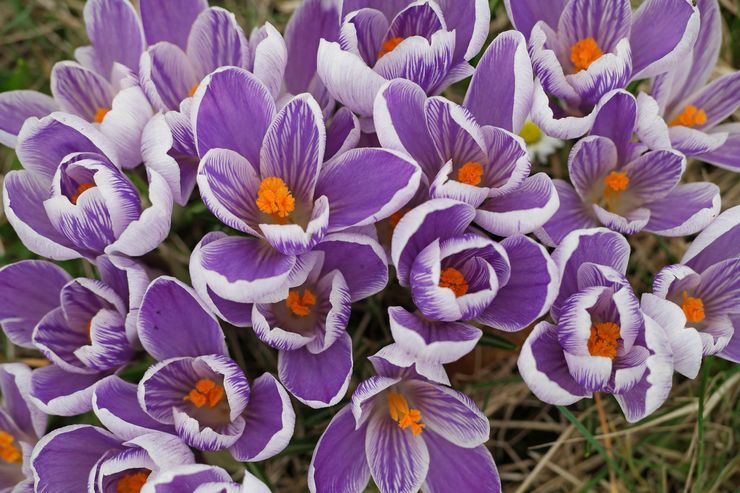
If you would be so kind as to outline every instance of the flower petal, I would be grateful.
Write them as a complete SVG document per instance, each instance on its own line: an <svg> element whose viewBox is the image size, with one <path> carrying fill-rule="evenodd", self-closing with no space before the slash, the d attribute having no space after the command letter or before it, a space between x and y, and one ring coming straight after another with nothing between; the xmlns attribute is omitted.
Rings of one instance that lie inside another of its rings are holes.
<svg viewBox="0 0 740 493"><path fill-rule="evenodd" d="M158 111L178 110L181 101L187 97L191 89L199 80L185 52L180 47L168 42L160 42L148 48L142 55L139 69L140 83L149 99Z"/></svg>
<svg viewBox="0 0 740 493"><path fill-rule="evenodd" d="M698 235L691 244L681 260L681 263L686 265L698 272L702 272L711 265L725 259L740 256L740 206L735 206L723 212Z"/></svg>
<svg viewBox="0 0 740 493"><path fill-rule="evenodd" d="M161 41L166 41L185 49L190 31L193 23L200 13L208 7L207 0L140 0L141 17L146 38L149 46Z"/></svg>
<svg viewBox="0 0 740 493"><path fill-rule="evenodd" d="M238 461L260 461L272 457L283 450L287 445L293 434L295 415L289 396L285 390L271 374L265 373L253 382L249 403L244 413L245 427L242 436L229 450Z"/></svg>
<svg viewBox="0 0 740 493"><path fill-rule="evenodd" d="M720 198L719 189L716 185L706 182L698 182L678 186L665 197L647 205L650 210L650 220L645 227L646 231L665 236L684 236L696 233L705 227L718 215L720 207Z"/></svg>
<svg viewBox="0 0 740 493"><path fill-rule="evenodd" d="M28 118L33 117L41 118L59 109L58 103L48 95L29 90L17 90L0 93L0 144L13 148L16 144L18 135L23 125Z"/></svg>
<svg viewBox="0 0 740 493"><path fill-rule="evenodd" d="M117 0L92 0L86 4L83 13L87 34L93 46L96 60L100 63L100 74L107 78L111 77L114 62L121 63L133 71L138 71L139 58L144 48L145 44L143 31L138 14L130 2Z"/></svg>
<svg viewBox="0 0 740 493"><path fill-rule="evenodd" d="M225 9L217 7L210 7L200 13L193 23L188 39L186 53L193 64L197 77L203 77L220 67L231 66L241 67L246 64L245 56L247 43L244 33L237 22L234 14Z"/></svg>
<svg viewBox="0 0 740 493"><path fill-rule="evenodd" d="M34 402L40 409L48 414L64 416L73 416L90 411L92 407L92 397L95 384L104 376L96 373L91 374L71 373L64 371L54 364L34 370L32 374L30 393Z"/></svg>
<svg viewBox="0 0 740 493"><path fill-rule="evenodd" d="M535 234L540 241L546 245L552 247L556 246L570 233L577 230L590 228L598 225L579 195L570 183L556 178L553 183L560 201L560 206L556 212L542 227L535 231Z"/></svg>
<svg viewBox="0 0 740 493"><path fill-rule="evenodd" d="M482 493L501 493L501 484L499 475L491 453L485 445L480 445L472 448L460 447L446 440L431 430L425 430L423 434L429 451L430 459L429 471L422 487L423 491L430 493L445 493L455 491L476 491Z"/></svg>
<svg viewBox="0 0 740 493"><path fill-rule="evenodd" d="M96 121L96 112L101 108L107 110L111 108L114 93L114 89L107 79L95 72L80 65L75 62L66 61L56 63L52 70L50 85L54 98L59 104L62 110L76 115L90 122Z"/></svg>

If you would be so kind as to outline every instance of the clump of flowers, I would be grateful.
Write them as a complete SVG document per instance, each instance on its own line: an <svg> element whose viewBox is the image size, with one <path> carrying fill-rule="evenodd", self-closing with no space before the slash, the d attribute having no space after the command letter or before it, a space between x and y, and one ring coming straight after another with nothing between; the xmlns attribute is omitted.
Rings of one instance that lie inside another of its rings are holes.
<svg viewBox="0 0 740 493"><path fill-rule="evenodd" d="M201 0L159 1L87 0L83 16L91 44L51 69L51 96L26 90L0 93L0 143L15 148L21 167L3 177L4 214L27 250L49 260L25 260L0 266L0 323L8 342L34 354L34 368L18 363L0 364L0 490L15 492L269 492L268 484L234 464L258 462L286 453L295 433L306 433L301 408L331 408L308 467L307 487L314 493L361 493L372 480L382 493L500 492L501 482L490 448L491 424L477 403L456 388L448 366L466 356L492 331L526 331L517 370L533 394L545 403L563 406L601 394L613 395L629 423L653 414L670 396L674 371L695 379L706 355L740 362L740 205L721 210L720 187L708 181L691 181L685 170L697 159L737 172L740 143L738 123L725 122L740 106L738 71L709 81L721 40L718 0L646 0L634 13L628 0L504 1L515 30L498 33L484 51L492 16L485 0L303 0L282 34L269 22L247 33L232 13ZM681 261L655 272L652 292L640 292L629 272L631 240L636 234L694 238ZM363 337L368 324L361 306L378 314L387 327L371 356ZM466 93L454 102L447 91L469 77ZM67 416L66 426L47 427L48 416Z"/></svg>

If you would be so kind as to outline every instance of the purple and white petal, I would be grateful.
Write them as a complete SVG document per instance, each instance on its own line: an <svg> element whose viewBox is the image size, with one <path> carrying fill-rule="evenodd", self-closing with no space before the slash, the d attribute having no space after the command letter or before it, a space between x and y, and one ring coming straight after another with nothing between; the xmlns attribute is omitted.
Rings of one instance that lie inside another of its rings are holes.
<svg viewBox="0 0 740 493"><path fill-rule="evenodd" d="M444 493L454 491L474 491L482 493L501 493L501 487L500 478L493 458L486 445L480 445L472 448L460 447L446 440L430 429L424 431L424 439L429 451L430 461L429 471L422 487L423 491L430 493Z"/></svg>
<svg viewBox="0 0 740 493"><path fill-rule="evenodd" d="M193 23L200 13L208 7L207 0L139 0L143 27L147 43L151 45L161 41L166 41L185 49L190 31Z"/></svg>
<svg viewBox="0 0 740 493"><path fill-rule="evenodd" d="M13 148L16 144L18 135L23 125L28 118L34 117L41 118L59 109L58 103L48 95L29 90L6 91L0 94L0 144Z"/></svg>
<svg viewBox="0 0 740 493"><path fill-rule="evenodd" d="M696 233L704 228L719 214L720 206L720 199L719 188L714 184L706 182L698 182L680 185L663 198L645 205L650 208L650 219L645 227L646 231L665 236L683 236Z"/></svg>

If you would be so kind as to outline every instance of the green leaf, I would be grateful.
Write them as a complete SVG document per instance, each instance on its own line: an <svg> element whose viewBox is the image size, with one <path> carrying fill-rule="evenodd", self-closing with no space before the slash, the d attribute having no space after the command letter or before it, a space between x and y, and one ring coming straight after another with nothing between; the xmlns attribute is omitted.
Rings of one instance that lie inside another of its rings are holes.
<svg viewBox="0 0 740 493"><path fill-rule="evenodd" d="M512 342L500 336L490 333L484 333L479 341L480 344L484 346L495 347L504 349L509 350L515 350L519 347Z"/></svg>

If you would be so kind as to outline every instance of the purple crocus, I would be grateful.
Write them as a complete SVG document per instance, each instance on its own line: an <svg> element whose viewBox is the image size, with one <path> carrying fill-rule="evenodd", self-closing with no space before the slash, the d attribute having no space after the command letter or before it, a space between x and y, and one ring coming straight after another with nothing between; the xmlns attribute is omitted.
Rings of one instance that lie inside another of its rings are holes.
<svg viewBox="0 0 740 493"><path fill-rule="evenodd" d="M191 121L192 97L206 75L219 67L234 66L247 69L263 82L274 99L281 97L287 54L285 44L279 32L269 23L253 31L249 41L232 13L217 7L207 8L207 2L200 0L188 0L182 5L191 20L190 24L180 24L181 31L176 35L160 36L141 58L141 82L154 106L161 111L147 125L142 140L142 154L147 165L161 173L169 183L176 202L184 206L194 189L198 159ZM157 15L162 22L174 12L179 12L181 4L172 4ZM145 25L150 16L149 9L142 9ZM150 2L153 11L156 2Z"/></svg>
<svg viewBox="0 0 740 493"><path fill-rule="evenodd" d="M729 116L735 112L740 104L740 72L735 71L708 83L708 79L716 65L722 40L721 15L717 0L698 0L696 4L701 16L701 22L698 38L689 57L672 66L671 70L654 78L652 82L652 95L659 102L661 113L670 127L669 131L673 147L687 155L733 171L740 171L740 124L734 123L720 124Z"/></svg>
<svg viewBox="0 0 740 493"><path fill-rule="evenodd" d="M483 46L489 29L490 11L487 2L480 0L405 0L394 2L375 0L356 0L343 3L342 21L338 41L322 40L318 46L317 72L330 94L338 101L363 117L364 130L371 131L374 99L384 82L397 78L407 79L417 83L428 95L438 94L448 86L471 75L474 69L468 62Z"/></svg>
<svg viewBox="0 0 740 493"><path fill-rule="evenodd" d="M168 185L157 172L148 169L149 183L148 196L151 206L145 209L138 191L132 181L123 173L115 146L98 128L74 115L54 113L41 119L29 118L21 130L16 151L24 170L8 172L3 183L3 203L6 216L27 248L38 255L57 260L64 260L82 257L92 259L104 253L119 253L131 256L140 256L156 248L169 233L172 199Z"/></svg>
<svg viewBox="0 0 740 493"><path fill-rule="evenodd" d="M670 334L677 361L676 369L692 379L696 376L703 355L717 355L736 362L740 359L740 338L738 326L740 319L740 205L724 212L697 236L679 264L668 266L659 271L654 280L653 293L649 302L656 306L655 310L661 309L672 322L671 326L677 329Z"/></svg>
<svg viewBox="0 0 740 493"><path fill-rule="evenodd" d="M267 373L256 379L251 386L239 365L229 357L222 332L215 317L210 314L190 288L173 278L159 277L149 286L142 301L138 323L138 333L142 347L159 362L148 369L138 386L138 402L149 418L163 425L172 426L185 443L197 449L211 451L228 449L238 461L256 461L268 458L283 450L292 436L295 416L288 394L274 377ZM135 417L131 420L135 425L142 426Z"/></svg>
<svg viewBox="0 0 740 493"><path fill-rule="evenodd" d="M377 374L362 382L354 392L351 403L336 414L320 439L314 451L309 470L309 488L312 493L358 493L365 490L371 476L381 493L412 493L421 490L431 493L469 491L497 493L501 491L500 481L494 460L485 445L490 433L489 421L473 401L465 395L450 388L430 381L411 370L399 368L377 355L370 358Z"/></svg>
<svg viewBox="0 0 740 493"><path fill-rule="evenodd" d="M375 121L378 138L384 147L408 153L419 163L425 175L424 186L428 186L430 198L450 198L467 203L476 209L475 220L477 225L497 236L507 236L530 233L544 224L558 210L559 200L551 179L544 172L529 177L531 165L525 143L520 137L502 128L479 125L469 110L441 97L428 98L419 86L407 80L395 80L387 83L379 91L375 106ZM513 122L519 117L509 112L506 124L511 128L522 123Z"/></svg>
<svg viewBox="0 0 740 493"><path fill-rule="evenodd" d="M135 167L142 162L140 147L141 135L144 127L153 114L152 108L137 82L138 62L145 43L138 16L134 8L128 0L88 0L83 13L86 29L92 45L79 48L75 51L76 61L63 61L54 65L51 75L51 97L35 91L19 90L0 94L0 143L15 148L23 123L30 117L43 117L55 111L62 111L79 117L96 125L101 132L108 137L120 156L120 165L125 168Z"/></svg>
<svg viewBox="0 0 740 493"><path fill-rule="evenodd" d="M278 112L265 86L250 73L237 67L216 70L204 80L194 99L193 118L197 148L201 161L198 172L199 189L206 206L227 225L252 237L225 237L202 247L199 267L210 289L222 298L243 303L281 301L287 297L286 279L305 266L299 256L314 248L326 234L373 224L397 211L411 198L418 186L421 173L417 164L399 153L379 148L353 149L360 137L352 116L348 111L335 117L330 130L340 123L339 131L326 131L321 112L315 100L307 93L294 97Z"/></svg>
<svg viewBox="0 0 740 493"><path fill-rule="evenodd" d="M237 326L251 326L262 341L279 350L278 369L280 380L291 393L302 402L314 408L333 406L345 395L352 372L352 340L346 331L352 303L377 293L386 286L388 278L387 258L382 247L371 237L353 231L329 234L308 254L304 254L300 261L306 267L301 276L294 276L288 284L284 297L276 301L251 304L234 302L219 297L209 289L196 266L201 262L202 249L226 235L208 234L193 252L191 259L193 285L201 297L220 317Z"/></svg>
<svg viewBox="0 0 740 493"><path fill-rule="evenodd" d="M135 328L139 305L148 281L147 273L141 265L126 257L104 256L97 259L96 264L101 280L85 278L72 279L63 269L49 262L30 260L8 265L0 269L0 290L8 300L17 300L5 304L0 314L5 332L11 341L21 346L38 349L54 364L33 371L29 392L38 407L50 414L74 415L91 410L91 398L94 387L100 379L127 364L138 346Z"/></svg>
<svg viewBox="0 0 740 493"><path fill-rule="evenodd" d="M149 480L141 489L141 493L270 493L269 488L261 481L245 470L241 486L233 481L228 472L219 467L205 464L186 464L163 471L160 471Z"/></svg>
<svg viewBox="0 0 740 493"><path fill-rule="evenodd" d="M186 464L194 464L194 458L190 449L176 436L158 432L150 432L128 439L123 439L104 429L91 425L79 424L56 429L42 438L34 449L31 458L31 467L35 480L35 491L48 491L118 493L129 493L145 491L142 487L160 472L164 474L173 468Z"/></svg>
<svg viewBox="0 0 740 493"><path fill-rule="evenodd" d="M589 130L593 120L592 110L603 96L612 90L626 87L631 80L645 79L666 72L688 55L696 40L699 28L699 13L690 0L647 0L633 14L629 0L558 0L544 3L533 0L506 0L507 11L516 28L528 38L534 71L537 78L533 111L533 120L550 135L560 138L572 138L581 136ZM549 97L558 98L563 107L554 109L550 107Z"/></svg>
<svg viewBox="0 0 740 493"><path fill-rule="evenodd" d="M413 301L418 311L410 312L399 306L389 307L390 324L395 343L383 349L380 354L397 365L408 367L414 365L417 372L435 381L450 384L442 365L456 360L472 350L482 333L473 323L483 324L506 331L519 331L547 312L557 292L558 274L554 264L542 246L522 235L514 235L498 243L469 228L476 212L469 204L447 199L432 199L416 207L403 216L394 229L391 254L399 283L410 290Z"/></svg>
<svg viewBox="0 0 740 493"><path fill-rule="evenodd" d="M719 188L714 184L706 182L679 184L687 160L683 155L671 149L665 126L658 116L655 101L642 93L637 99L625 91L617 90L605 96L596 111L591 134L575 144L570 153L568 165L572 185L562 180L553 180L560 198L560 207L555 214L536 234L545 244L556 246L570 231L602 225L624 234L633 234L643 230L665 236L681 236L697 233L713 220L719 212L720 202ZM640 138L636 143L632 138L635 134Z"/></svg>
<svg viewBox="0 0 740 493"><path fill-rule="evenodd" d="M31 403L28 394L30 386L31 370L26 365L17 363L0 364L0 392L2 396L2 403L0 407L0 491L8 493L32 493L34 489L33 477L28 464L31 452L39 437L45 432L48 417Z"/></svg>
<svg viewBox="0 0 740 493"><path fill-rule="evenodd" d="M524 343L518 362L519 371L532 392L540 399L551 404L568 405L590 396L595 392L614 394L628 422L638 421L656 410L666 399L672 383L673 361L671 346L664 328L640 310L639 302L625 276L629 254L629 245L623 236L603 228L576 231L569 234L553 252L553 258L561 274L561 288L550 312L555 324L544 321L538 324Z"/></svg>

